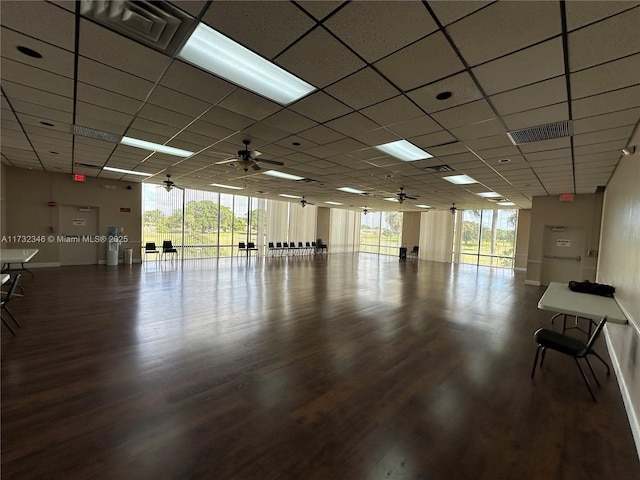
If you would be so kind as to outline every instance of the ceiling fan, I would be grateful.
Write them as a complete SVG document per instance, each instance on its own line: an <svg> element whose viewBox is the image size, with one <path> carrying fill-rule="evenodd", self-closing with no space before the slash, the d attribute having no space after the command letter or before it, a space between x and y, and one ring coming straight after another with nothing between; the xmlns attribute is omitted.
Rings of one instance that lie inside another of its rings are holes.
<svg viewBox="0 0 640 480"><path fill-rule="evenodd" d="M307 205L313 205L315 204L307 201L306 200L304 196L303 196L300 201L300 203L303 208Z"/></svg>
<svg viewBox="0 0 640 480"><path fill-rule="evenodd" d="M404 187L400 187L399 191L396 195L399 203L402 204L406 199L415 200L418 198L416 197L408 196L404 191Z"/></svg>
<svg viewBox="0 0 640 480"><path fill-rule="evenodd" d="M171 180L171 176L172 175L168 174L166 175L167 179L162 182L164 187L167 192L169 192L176 186L174 182L172 181Z"/></svg>
<svg viewBox="0 0 640 480"><path fill-rule="evenodd" d="M245 146L244 150L238 151L236 156L230 158L219 162L215 162L216 165L235 163L237 163L246 173L250 167L255 170L260 170L261 168L257 162L283 166L285 164L279 161L257 158L262 154L256 150L249 150L250 140L246 139L242 142Z"/></svg>
<svg viewBox="0 0 640 480"><path fill-rule="evenodd" d="M451 207L449 209L452 215L456 215L455 214L457 210L457 207L455 206L455 202L453 202Z"/></svg>
<svg viewBox="0 0 640 480"><path fill-rule="evenodd" d="M370 211L368 207L366 205L364 208L363 206L363 211L364 215L367 215L369 212Z"/></svg>

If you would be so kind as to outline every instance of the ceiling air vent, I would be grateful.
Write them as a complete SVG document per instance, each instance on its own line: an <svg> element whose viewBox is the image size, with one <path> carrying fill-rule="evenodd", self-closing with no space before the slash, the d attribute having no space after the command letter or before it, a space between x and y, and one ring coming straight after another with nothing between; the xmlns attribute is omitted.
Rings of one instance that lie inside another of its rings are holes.
<svg viewBox="0 0 640 480"><path fill-rule="evenodd" d="M74 125L74 134L77 135L101 140L113 143L118 143L122 140L122 136L115 134L101 131L82 126Z"/></svg>
<svg viewBox="0 0 640 480"><path fill-rule="evenodd" d="M569 121L563 121L561 122L553 123L529 128L510 132L507 132L507 134L513 144L516 145L557 138L570 136L570 130Z"/></svg>
<svg viewBox="0 0 640 480"><path fill-rule="evenodd" d="M81 0L81 14L132 39L137 40L149 46L159 49L168 54L174 53L182 39L191 25L193 18L168 2L139 0L134 1L110 0Z"/></svg>
<svg viewBox="0 0 640 480"><path fill-rule="evenodd" d="M438 165L436 166L432 166L424 168L425 171L429 173L439 173L450 172L454 169L447 165Z"/></svg>

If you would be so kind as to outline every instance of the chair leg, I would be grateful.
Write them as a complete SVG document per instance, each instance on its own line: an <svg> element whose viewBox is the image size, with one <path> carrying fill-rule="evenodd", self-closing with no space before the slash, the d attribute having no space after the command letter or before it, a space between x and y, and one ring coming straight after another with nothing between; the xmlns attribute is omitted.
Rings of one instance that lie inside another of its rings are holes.
<svg viewBox="0 0 640 480"><path fill-rule="evenodd" d="M597 385L599 388L601 387L596 375L588 358L585 355L585 360L595 380Z"/></svg>
<svg viewBox="0 0 640 480"><path fill-rule="evenodd" d="M596 399L591 387L591 386L582 367L580 363L576 357L574 357L575 362L579 369L587 387L592 398L595 403Z"/></svg>
<svg viewBox="0 0 640 480"><path fill-rule="evenodd" d="M546 351L546 347L542 347L542 354L540 363L540 367L542 367L544 362Z"/></svg>
<svg viewBox="0 0 640 480"><path fill-rule="evenodd" d="M18 321L14 315L10 311L6 305L3 305L3 307L18 327L21 327L20 323Z"/></svg>
<svg viewBox="0 0 640 480"><path fill-rule="evenodd" d="M16 336L16 334L12 327L8 324L4 318L0 316L0 318L3 324L9 329L13 336Z"/></svg>
<svg viewBox="0 0 640 480"><path fill-rule="evenodd" d="M594 355L606 366L607 370L607 374L609 377L610 373L610 368L608 364L597 352L593 351L589 352Z"/></svg>
<svg viewBox="0 0 640 480"><path fill-rule="evenodd" d="M542 347L541 345L538 345L535 356L531 373L531 377L533 380L535 372L537 364L539 354Z"/></svg>

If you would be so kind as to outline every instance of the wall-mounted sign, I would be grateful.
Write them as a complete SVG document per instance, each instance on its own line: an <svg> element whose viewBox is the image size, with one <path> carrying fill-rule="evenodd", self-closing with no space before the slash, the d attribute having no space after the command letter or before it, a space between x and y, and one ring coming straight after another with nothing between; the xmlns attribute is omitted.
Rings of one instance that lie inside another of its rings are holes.
<svg viewBox="0 0 640 480"><path fill-rule="evenodd" d="M85 180L85 175L81 174L74 174L73 176L73 180L77 182L84 182Z"/></svg>
<svg viewBox="0 0 640 480"><path fill-rule="evenodd" d="M557 239L556 242L556 246L559 247L571 247L571 240L569 239Z"/></svg>
<svg viewBox="0 0 640 480"><path fill-rule="evenodd" d="M574 194L570 193L565 193L567 194L561 194L559 197L559 201L562 202L570 202L574 201Z"/></svg>
<svg viewBox="0 0 640 480"><path fill-rule="evenodd" d="M86 226L86 219L82 218L74 218L72 221L72 225L77 226Z"/></svg>
<svg viewBox="0 0 640 480"><path fill-rule="evenodd" d="M121 207L120 210L121 213L129 213L131 212L131 208L127 207Z"/></svg>

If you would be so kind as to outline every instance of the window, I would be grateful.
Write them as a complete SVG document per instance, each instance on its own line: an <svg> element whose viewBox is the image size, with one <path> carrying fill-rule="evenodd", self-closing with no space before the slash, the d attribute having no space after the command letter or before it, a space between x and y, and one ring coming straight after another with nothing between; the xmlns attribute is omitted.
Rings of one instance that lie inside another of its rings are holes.
<svg viewBox="0 0 640 480"><path fill-rule="evenodd" d="M363 211L361 215L360 244L360 252L381 254L386 255L398 255L402 231L402 212L369 212L366 216Z"/></svg>
<svg viewBox="0 0 640 480"><path fill-rule="evenodd" d="M460 263L467 263L471 264L513 268L515 255L515 235L517 223L518 210L512 209L503 209L501 210L469 210L459 211L460 215L457 224L456 241L454 249L454 257Z"/></svg>

